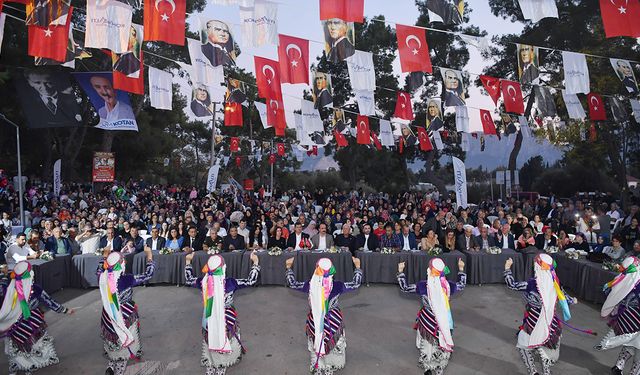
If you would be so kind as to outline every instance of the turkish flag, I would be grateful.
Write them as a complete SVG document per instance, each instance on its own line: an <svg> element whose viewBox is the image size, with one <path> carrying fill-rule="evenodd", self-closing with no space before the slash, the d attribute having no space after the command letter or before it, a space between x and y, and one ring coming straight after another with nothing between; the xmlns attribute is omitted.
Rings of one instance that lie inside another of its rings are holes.
<svg viewBox="0 0 640 375"><path fill-rule="evenodd" d="M307 155L310 156L312 155L317 156L318 154L318 147L314 145L315 146L312 146L311 150L307 151Z"/></svg>
<svg viewBox="0 0 640 375"><path fill-rule="evenodd" d="M266 58L255 56L254 58L256 79L258 90L258 95L266 99L280 98L282 95L280 83L280 73L279 62Z"/></svg>
<svg viewBox="0 0 640 375"><path fill-rule="evenodd" d="M277 157L273 154L270 154L268 158L269 165L270 164L275 164L276 158Z"/></svg>
<svg viewBox="0 0 640 375"><path fill-rule="evenodd" d="M239 168L240 168L242 164L242 160L240 156L237 156L235 159L236 166Z"/></svg>
<svg viewBox="0 0 640 375"><path fill-rule="evenodd" d="M592 93L587 94L587 99L589 107L589 118L593 121L604 121L607 119L604 104L601 97L598 94Z"/></svg>
<svg viewBox="0 0 640 375"><path fill-rule="evenodd" d="M422 151L429 151L433 150L433 147L431 143L427 132L425 128L423 127L417 127L419 143L421 152Z"/></svg>
<svg viewBox="0 0 640 375"><path fill-rule="evenodd" d="M480 78L483 85L485 89L493 100L496 105L500 96L500 79L488 76L481 75Z"/></svg>
<svg viewBox="0 0 640 375"><path fill-rule="evenodd" d="M524 103L521 88L519 83L517 82L505 80L499 80L502 88L502 95L504 100L505 110L507 112L520 114L524 114Z"/></svg>
<svg viewBox="0 0 640 375"><path fill-rule="evenodd" d="M267 124L275 129L275 136L285 136L286 121L282 97L281 95L277 98L267 100Z"/></svg>
<svg viewBox="0 0 640 375"><path fill-rule="evenodd" d="M600 6L605 32L607 38L618 36L640 37L640 1L636 0L600 0Z"/></svg>
<svg viewBox="0 0 640 375"><path fill-rule="evenodd" d="M442 137L444 140L448 140L449 134L450 133L446 130L442 131L440 131L440 133Z"/></svg>
<svg viewBox="0 0 640 375"><path fill-rule="evenodd" d="M357 143L359 144L370 145L370 135L369 120L367 116L357 115Z"/></svg>
<svg viewBox="0 0 640 375"><path fill-rule="evenodd" d="M430 59L429 48L426 39L425 29L409 26L397 24L396 26L397 42L402 72L415 72L420 71L429 73L433 72L432 64Z"/></svg>
<svg viewBox="0 0 640 375"><path fill-rule="evenodd" d="M28 55L38 57L48 58L60 62L66 62L67 51L67 47L69 39L69 28L72 22L68 22L63 26L54 26L42 27L32 25L28 26ZM70 20L73 8L70 6L67 18Z"/></svg>
<svg viewBox="0 0 640 375"><path fill-rule="evenodd" d="M284 143L278 143L277 146L277 152L280 157L283 157L285 154L285 147Z"/></svg>
<svg viewBox="0 0 640 375"><path fill-rule="evenodd" d="M373 131L371 132L370 132L374 145L378 151L380 151L382 150L382 146L380 141L377 135Z"/></svg>
<svg viewBox="0 0 640 375"><path fill-rule="evenodd" d="M280 82L293 84L300 83L309 84L309 41L304 39L279 34L279 40L278 55L280 66Z"/></svg>
<svg viewBox="0 0 640 375"><path fill-rule="evenodd" d="M143 53L144 52L140 51L140 70L138 78L128 77L124 74L117 71L113 71L113 82L114 88L136 94L140 95L144 95L145 91L144 68L143 57Z"/></svg>
<svg viewBox="0 0 640 375"><path fill-rule="evenodd" d="M495 125L491 115L489 111L488 110L480 109L480 116L482 124L483 129L483 133L486 135L497 135Z"/></svg>
<svg viewBox="0 0 640 375"><path fill-rule="evenodd" d="M364 16L364 0L319 0L320 10L320 20L325 20L333 18L338 18L348 22L355 22L362 23Z"/></svg>
<svg viewBox="0 0 640 375"><path fill-rule="evenodd" d="M399 147L398 149L400 154L402 154L404 150L404 138L402 137L400 137L399 143Z"/></svg>
<svg viewBox="0 0 640 375"><path fill-rule="evenodd" d="M345 136L336 130L334 129L334 135L338 147L344 147L348 146L348 142Z"/></svg>
<svg viewBox="0 0 640 375"><path fill-rule="evenodd" d="M186 0L144 0L144 41L163 41L171 44L185 46L185 28L186 6Z"/></svg>
<svg viewBox="0 0 640 375"><path fill-rule="evenodd" d="M225 106L224 122L225 126L243 126L243 121L242 104L233 102L227 102Z"/></svg>
<svg viewBox="0 0 640 375"><path fill-rule="evenodd" d="M398 90L396 106L395 108L394 117L396 117L407 120L414 120L414 114L412 108L411 98L409 94L405 92L399 91Z"/></svg>
<svg viewBox="0 0 640 375"><path fill-rule="evenodd" d="M231 137L230 142L230 152L237 152L239 151L240 139L237 137Z"/></svg>

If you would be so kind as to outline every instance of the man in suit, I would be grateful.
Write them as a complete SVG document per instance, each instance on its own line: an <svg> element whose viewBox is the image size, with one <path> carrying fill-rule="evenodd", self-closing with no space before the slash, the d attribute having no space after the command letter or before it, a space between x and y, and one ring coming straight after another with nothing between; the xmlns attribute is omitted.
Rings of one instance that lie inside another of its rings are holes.
<svg viewBox="0 0 640 375"><path fill-rule="evenodd" d="M217 20L210 20L206 23L208 40L206 44L202 45L201 49L203 54L213 66L226 65L235 65L235 58L233 55L233 40L232 40L228 25L221 21Z"/></svg>
<svg viewBox="0 0 640 375"><path fill-rule="evenodd" d="M79 106L73 93L71 86L63 87L49 72L36 70L25 70L24 75L27 85L25 92L25 96L29 104L25 111L27 116L34 127L58 127L63 126L78 125L82 118Z"/></svg>
<svg viewBox="0 0 640 375"><path fill-rule="evenodd" d="M518 53L519 63L521 71L520 81L522 84L526 84L531 83L538 79L539 75L539 70L536 64L535 57L535 51L533 46L529 45L520 44L518 47Z"/></svg>
<svg viewBox="0 0 640 375"><path fill-rule="evenodd" d="M137 56L140 51L140 44L137 37L137 29L132 25L130 29L130 33L127 51L118 56L113 65L113 71L116 71L128 76L140 71L140 61Z"/></svg>
<svg viewBox="0 0 640 375"><path fill-rule="evenodd" d="M479 250L480 246L476 239L472 234L473 226L466 224L464 226L464 234L460 235L457 239L457 246L456 246L459 251L475 251Z"/></svg>
<svg viewBox="0 0 640 375"><path fill-rule="evenodd" d="M481 234L476 237L476 241L479 245L481 250L485 250L489 248L490 247L494 247L496 246L496 242L494 237L489 235L488 233L488 229L485 225L480 228L480 233Z"/></svg>
<svg viewBox="0 0 640 375"><path fill-rule="evenodd" d="M422 227L421 230L422 236L426 236L426 235L430 229L433 230L436 235L440 238L443 236L441 221L445 216L445 211L439 210L436 215L429 218Z"/></svg>
<svg viewBox="0 0 640 375"><path fill-rule="evenodd" d="M228 90L227 101L229 102L242 104L247 100L247 96L242 89L241 83L238 79L229 78L228 83Z"/></svg>
<svg viewBox="0 0 640 375"><path fill-rule="evenodd" d="M205 85L198 85L194 91L193 98L190 104L190 108L196 117L203 117L212 116L213 112L213 105L211 102L207 88Z"/></svg>
<svg viewBox="0 0 640 375"><path fill-rule="evenodd" d="M101 237L99 247L102 251L107 250L119 252L122 248L123 242L121 237L115 234L115 229L112 227L107 227L105 235Z"/></svg>
<svg viewBox="0 0 640 375"><path fill-rule="evenodd" d="M410 232L410 226L407 224L403 224L402 231L400 236L401 244L401 250L405 251L410 250L417 249L417 241L414 233Z"/></svg>
<svg viewBox="0 0 640 375"><path fill-rule="evenodd" d="M299 250L304 248L308 246L307 243L309 240L308 234L302 232L303 228L301 223L297 222L294 227L294 233L291 233L287 239L286 245L288 249L295 250Z"/></svg>
<svg viewBox="0 0 640 375"><path fill-rule="evenodd" d="M550 92L549 88L541 86L536 85L534 88L535 102L539 112L542 116L547 117L552 117L556 116L557 111L554 99Z"/></svg>
<svg viewBox="0 0 640 375"><path fill-rule="evenodd" d="M355 256L356 248L356 242L355 238L351 234L351 225L342 225L342 233L336 237L334 241L335 245L343 249L343 250L347 249L351 252L353 256Z"/></svg>
<svg viewBox="0 0 640 375"><path fill-rule="evenodd" d="M328 91L328 77L326 73L316 72L315 75L314 100L315 98L314 108L317 109L323 108L333 102L332 94Z"/></svg>
<svg viewBox="0 0 640 375"><path fill-rule="evenodd" d="M548 247L557 246L557 239L552 230L550 226L544 226L542 232L535 236L535 247L540 250L546 250Z"/></svg>
<svg viewBox="0 0 640 375"><path fill-rule="evenodd" d="M132 225L128 235L125 239L124 242L128 247L134 249L135 253L139 253L144 251L144 242L143 238L139 236L138 227Z"/></svg>
<svg viewBox="0 0 640 375"><path fill-rule="evenodd" d="M378 237L372 233L372 229L370 223L365 223L362 228L362 232L356 238L356 248L361 249L374 251L379 250L380 246Z"/></svg>
<svg viewBox="0 0 640 375"><path fill-rule="evenodd" d="M55 227L52 231L52 235L46 241L45 246L45 250L52 253L54 255L71 255L71 247L70 243L68 239L62 236L62 232L60 227Z"/></svg>
<svg viewBox="0 0 640 375"><path fill-rule="evenodd" d="M637 83L634 76L632 68L629 62L625 60L617 60L615 69L616 68L618 75L626 89L632 96L635 96L639 93Z"/></svg>
<svg viewBox="0 0 640 375"><path fill-rule="evenodd" d="M514 235L510 233L510 224L504 224L501 228L501 232L496 234L496 243L497 247L504 249L516 249Z"/></svg>
<svg viewBox="0 0 640 375"><path fill-rule="evenodd" d="M355 53L355 49L353 45L349 40L347 36L348 27L346 22L338 18L333 18L326 21L326 25L328 32L329 39L327 41L330 47L327 59L334 64L341 62Z"/></svg>
<svg viewBox="0 0 640 375"><path fill-rule="evenodd" d="M238 234L238 226L232 226L229 230L229 235L224 238L223 243L223 251L241 250L246 248L246 244L244 236Z"/></svg>
<svg viewBox="0 0 640 375"><path fill-rule="evenodd" d="M198 251L202 250L203 239L199 235L195 226L191 226L188 230L188 234L185 238L182 245L182 250L187 250Z"/></svg>
<svg viewBox="0 0 640 375"><path fill-rule="evenodd" d="M152 227L151 232L151 237L147 238L145 246L145 250L147 248L151 250L152 251L158 251L165 247L166 242L165 238L159 236L159 229L156 227Z"/></svg>
<svg viewBox="0 0 640 375"><path fill-rule="evenodd" d="M455 71L450 69L444 71L443 75L444 83L444 94L445 106L465 106L464 95L464 89L463 84L461 80Z"/></svg>
<svg viewBox="0 0 640 375"><path fill-rule="evenodd" d="M311 238L311 242L314 249L325 250L331 248L334 244L333 238L331 234L327 234L327 224L323 222L319 224L318 233Z"/></svg>

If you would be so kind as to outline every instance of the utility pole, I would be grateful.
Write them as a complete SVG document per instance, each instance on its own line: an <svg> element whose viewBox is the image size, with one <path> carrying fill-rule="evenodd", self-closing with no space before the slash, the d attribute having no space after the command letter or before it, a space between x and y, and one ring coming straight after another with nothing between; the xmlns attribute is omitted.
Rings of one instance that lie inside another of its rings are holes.
<svg viewBox="0 0 640 375"><path fill-rule="evenodd" d="M211 138L211 155L210 166L214 166L215 154L215 144L216 128L215 124L216 118L217 103L213 101L213 110L211 124L212 129Z"/></svg>
<svg viewBox="0 0 640 375"><path fill-rule="evenodd" d="M274 163L270 163L270 191L273 198L273 194L274 176ZM273 138L271 141L270 156L273 155Z"/></svg>
<svg viewBox="0 0 640 375"><path fill-rule="evenodd" d="M14 126L16 130L17 163L18 183L19 199L20 223L24 230L26 226L25 220L24 203L23 205L24 197L23 186L21 164L20 132L19 126L13 122L6 118L5 114L0 114L0 118L10 125Z"/></svg>

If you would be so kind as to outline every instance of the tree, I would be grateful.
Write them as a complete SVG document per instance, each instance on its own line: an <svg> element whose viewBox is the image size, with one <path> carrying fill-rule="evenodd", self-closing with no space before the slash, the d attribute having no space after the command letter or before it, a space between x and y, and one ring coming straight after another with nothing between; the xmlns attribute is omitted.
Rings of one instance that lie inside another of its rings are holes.
<svg viewBox="0 0 640 375"><path fill-rule="evenodd" d="M538 177L544 172L545 168L543 164L543 157L539 155L531 158L522 166L519 172L519 179L522 191L530 191L533 183L536 179Z"/></svg>

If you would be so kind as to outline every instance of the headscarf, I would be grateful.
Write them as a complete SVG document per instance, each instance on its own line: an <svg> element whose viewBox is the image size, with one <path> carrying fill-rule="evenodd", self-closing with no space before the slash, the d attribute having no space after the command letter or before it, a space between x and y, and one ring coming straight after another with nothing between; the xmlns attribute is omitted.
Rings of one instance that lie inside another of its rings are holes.
<svg viewBox="0 0 640 375"><path fill-rule="evenodd" d="M620 267L620 272L622 272L604 286L604 290L611 289L601 310L601 317L608 317L618 304L637 286L640 281L640 272L638 272L638 267L640 264L640 259L633 256L629 256L623 261Z"/></svg>
<svg viewBox="0 0 640 375"><path fill-rule="evenodd" d="M538 292L541 298L542 306L537 322L530 335L529 340L529 348L537 347L544 344L548 338L550 333L550 329L554 317L556 302L558 302L563 312L564 320L568 321L571 317L566 298L560 286L559 281L555 272L555 261L547 254L540 254L536 256L534 270Z"/></svg>
<svg viewBox="0 0 640 375"><path fill-rule="evenodd" d="M449 272L449 269L440 258L433 258L430 262L427 272L427 294L432 312L434 313L439 332L438 337L439 341L439 345L443 350L451 352L454 345L451 334L454 325L449 303L450 291L449 283L445 277Z"/></svg>
<svg viewBox="0 0 640 375"><path fill-rule="evenodd" d="M317 263L315 270L309 285L309 301L313 318L315 334L314 345L314 351L319 356L326 354L323 337L325 316L329 309L329 296L332 290L333 284L333 276L335 273L335 269L330 259L326 258L320 258Z"/></svg>
<svg viewBox="0 0 640 375"><path fill-rule="evenodd" d="M22 261L17 263L10 275L11 281L6 291L4 301L0 310L0 332L6 332L22 317L27 320L31 315L31 310L29 304L29 300L31 292L33 281L31 273L31 264L25 261Z"/></svg>
<svg viewBox="0 0 640 375"><path fill-rule="evenodd" d="M227 336L226 328L225 305L225 280L226 266L222 257L218 255L214 255L209 258L207 263L202 270L204 276L201 283L203 302L203 328L207 328L209 350L224 353L231 352L231 346Z"/></svg>
<svg viewBox="0 0 640 375"><path fill-rule="evenodd" d="M99 277L99 286L103 308L108 316L122 346L127 347L131 345L134 341L133 335L125 323L121 309L118 292L118 281L124 271L124 259L119 252L111 252L104 262L103 266L104 270Z"/></svg>

